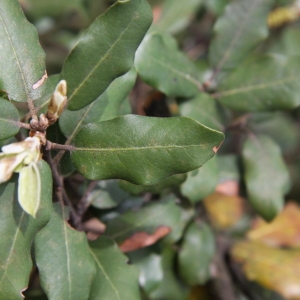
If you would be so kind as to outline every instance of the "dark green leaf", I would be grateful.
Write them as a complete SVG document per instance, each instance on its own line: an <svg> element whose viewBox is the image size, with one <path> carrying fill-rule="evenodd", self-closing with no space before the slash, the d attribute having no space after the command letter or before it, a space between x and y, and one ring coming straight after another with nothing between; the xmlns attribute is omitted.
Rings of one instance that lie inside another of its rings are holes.
<svg viewBox="0 0 300 300"><path fill-rule="evenodd" d="M94 190L91 191L88 196L87 201L89 204L97 208L101 209L105 209L112 208L116 206L124 200L131 197L129 195L120 188L117 181L115 180L102 180L104 181L99 181L97 185Z"/></svg>
<svg viewBox="0 0 300 300"><path fill-rule="evenodd" d="M290 177L286 166L282 158L279 146L274 141L266 136L260 135L262 136L250 136L245 142L243 148L243 159L245 171L244 175L246 184L249 201L255 210L268 221L272 220L282 209L284 202L284 195L289 191L290 183Z"/></svg>
<svg viewBox="0 0 300 300"><path fill-rule="evenodd" d="M47 16L51 16L55 17L59 16L63 13L70 11L74 11L76 9L81 9L83 0L63 0L65 1L57 0L50 0L52 1L44 0L24 0L25 5L24 3L25 10L28 6L28 13L32 16L36 17Z"/></svg>
<svg viewBox="0 0 300 300"><path fill-rule="evenodd" d="M219 175L219 183L221 183L228 180L233 180L239 183L240 179L240 174L238 157L236 155L232 154L227 154L225 155L218 155L216 156L217 160Z"/></svg>
<svg viewBox="0 0 300 300"><path fill-rule="evenodd" d="M61 174L66 177L67 176L71 175L75 170L70 156L70 152L66 151L68 152L65 152L60 161L58 167Z"/></svg>
<svg viewBox="0 0 300 300"><path fill-rule="evenodd" d="M50 75L47 81L47 84L44 95L41 98L34 102L35 107L39 114L40 113L44 113L44 115L47 111L47 108L53 93L56 87L60 80L60 74Z"/></svg>
<svg viewBox="0 0 300 300"><path fill-rule="evenodd" d="M299 145L299 128L296 121L289 113L275 112L270 113L259 113L253 114L249 121L249 126L254 133L267 135L273 139L281 148L284 154L290 154L297 150L297 148Z"/></svg>
<svg viewBox="0 0 300 300"><path fill-rule="evenodd" d="M277 34L276 34L268 45L270 44L269 48L267 49L269 53L273 53L289 56L299 55L300 49L300 29L297 27L288 27L288 26L284 28L279 37Z"/></svg>
<svg viewBox="0 0 300 300"><path fill-rule="evenodd" d="M89 252L88 245L85 234L72 229L67 223L65 219L68 217L66 209L62 208L60 204L56 203L50 221L37 235L34 242L34 253L37 266L39 270L41 285L49 299L88 299L91 285L96 271L94 262Z"/></svg>
<svg viewBox="0 0 300 300"><path fill-rule="evenodd" d="M164 272L162 264L162 256L152 252L148 248L144 248L127 254L129 257L130 261L133 265L137 266L140 271L139 280L140 285L143 290L146 294L150 294L153 291L158 288L162 280L163 280Z"/></svg>
<svg viewBox="0 0 300 300"><path fill-rule="evenodd" d="M148 293L150 300L160 300L164 299L169 300L182 300L187 298L188 289L179 282L175 275L174 265L176 252L170 247L164 247L161 258L161 264L163 271L163 277L158 287Z"/></svg>
<svg viewBox="0 0 300 300"><path fill-rule="evenodd" d="M231 0L206 0L205 3L206 9L216 15L221 15L219 14L223 13L225 7L228 3Z"/></svg>
<svg viewBox="0 0 300 300"><path fill-rule="evenodd" d="M8 101L7 101L2 98L0 98L0 140L4 140L13 136L18 133L19 129L19 126L17 122L19 121L19 115L18 111L13 104L12 104Z"/></svg>
<svg viewBox="0 0 300 300"><path fill-rule="evenodd" d="M153 194L158 194L162 192L163 190L178 186L179 185L186 180L187 176L186 174L175 174L177 175L173 175L154 185L136 185L126 181L122 180L120 182L120 187L126 191L134 195L138 195L142 193L149 192Z"/></svg>
<svg viewBox="0 0 300 300"><path fill-rule="evenodd" d="M198 71L194 65L185 54L179 51L175 39L166 34L161 34L156 33L147 35L136 54L135 65L138 73L145 82L150 85L169 96L185 97L188 98L197 95L200 91L201 84L198 80Z"/></svg>
<svg viewBox="0 0 300 300"><path fill-rule="evenodd" d="M220 113L219 113L217 104L215 100L207 94L199 94L198 96L190 100L184 102L179 105L179 108L181 115L189 117L195 120L204 125L213 129L223 131L224 127L222 123L222 119Z"/></svg>
<svg viewBox="0 0 300 300"><path fill-rule="evenodd" d="M139 210L129 211L114 219L108 223L106 233L116 240L117 243L120 244L135 233L140 232L144 232L151 234L159 227L164 226L169 227L172 231L166 236L165 241L168 242L175 242L179 240L182 234L184 227L191 217L193 211L189 209L184 209L175 203L175 196L170 196L165 199L157 203L152 203Z"/></svg>
<svg viewBox="0 0 300 300"><path fill-rule="evenodd" d="M120 77L114 80L103 94L96 100L88 106L80 110L76 111L71 111L66 109L62 114L59 119L59 125L61 130L65 136L69 138L68 142L71 142L78 131L85 125L89 123L95 123L101 121L107 120L118 116L120 107L122 103L133 87L136 79L136 73L133 68L131 71Z"/></svg>
<svg viewBox="0 0 300 300"><path fill-rule="evenodd" d="M195 175L193 171L188 173L188 177L186 181L182 184L180 189L182 194L186 197L192 202L195 203L203 199L210 194L213 193L218 183L218 170L217 161L215 157L214 157L205 164L205 165L198 169L198 171Z"/></svg>
<svg viewBox="0 0 300 300"><path fill-rule="evenodd" d="M155 29L161 30L162 31L166 31L174 34L184 29L188 25L190 21L195 15L197 11L202 4L203 0L186 0L183 6L182 0L168 0L164 1L162 9L162 15L158 21L155 25Z"/></svg>
<svg viewBox="0 0 300 300"><path fill-rule="evenodd" d="M142 40L152 21L152 12L146 0L131 0L129 1L118 1L105 13L96 19L80 39L78 43L67 59L63 67L62 74L62 78L66 80L68 85L69 110L77 110L83 108L98 98L106 89L113 80L129 71L133 64L134 55L137 48Z"/></svg>
<svg viewBox="0 0 300 300"><path fill-rule="evenodd" d="M235 110L244 111L268 111L282 109L291 109L300 105L300 93L299 82L300 78L298 68L300 64L300 57L292 57L288 58L278 55L265 55L263 56L254 56L241 65L222 81L217 97L222 104Z"/></svg>
<svg viewBox="0 0 300 300"><path fill-rule="evenodd" d="M214 256L215 248L215 243L213 233L209 226L204 223L200 226L193 222L188 228L184 236L182 246L178 256L179 264L179 272L182 278L187 284L192 285L202 285L208 281L210 277L210 265Z"/></svg>
<svg viewBox="0 0 300 300"><path fill-rule="evenodd" d="M239 1L234 1L226 6L224 14L217 21L214 27L215 36L210 46L209 53L210 64L218 70L230 70L234 68L245 59L245 58L258 43L267 37L268 33L267 20L267 16L274 3L274 0L243 0Z"/></svg>
<svg viewBox="0 0 300 300"><path fill-rule="evenodd" d="M21 293L27 288L30 274L32 269L32 263L30 251L33 240L36 234L50 219L52 211L52 175L49 166L43 161L39 161L38 166L41 174L42 182L41 195L42 193L41 203L35 219L22 210L18 202L17 195L17 186L18 176L16 175L8 182L0 184L0 274L0 299L11 300L22 299Z"/></svg>
<svg viewBox="0 0 300 300"><path fill-rule="evenodd" d="M10 99L21 102L25 102L29 99L35 100L40 98L43 94L45 85L42 84L46 77L45 70L45 54L38 41L37 31L33 25L28 22L23 13L18 0L5 0L1 1L0 14L0 38L1 42L0 51L1 55L0 66L0 90L5 91Z"/></svg>
<svg viewBox="0 0 300 300"><path fill-rule="evenodd" d="M210 129L191 119L183 117L165 118L144 117L133 115L128 115L96 124L91 124L87 125L81 129L75 138L75 148L71 155L76 169L88 179L104 179L115 178L124 179L136 184L147 185L154 184L163 179L173 174L180 173L184 173L197 168L201 166L213 156L225 136L221 133Z"/></svg>
<svg viewBox="0 0 300 300"><path fill-rule="evenodd" d="M97 273L92 286L89 299L94 300L98 299L105 300L140 300L140 296L138 282L138 270L134 267L127 264L128 259L119 249L116 244L106 237L102 236L98 241L90 242L90 252L95 261L97 269Z"/></svg>

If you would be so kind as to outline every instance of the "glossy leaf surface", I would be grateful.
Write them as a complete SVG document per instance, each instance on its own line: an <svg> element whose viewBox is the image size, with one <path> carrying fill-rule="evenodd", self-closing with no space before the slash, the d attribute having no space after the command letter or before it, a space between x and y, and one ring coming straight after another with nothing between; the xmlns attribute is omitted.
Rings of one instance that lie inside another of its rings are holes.
<svg viewBox="0 0 300 300"><path fill-rule="evenodd" d="M137 251L128 253L129 258L131 262L138 268L140 272L139 277L139 284L146 294L150 293L159 287L164 276L163 272L162 259L161 255L151 252L148 247Z"/></svg>
<svg viewBox="0 0 300 300"><path fill-rule="evenodd" d="M163 272L163 277L159 284L156 288L149 292L149 298L155 300L167 299L178 300L187 299L187 289L179 283L178 278L175 276L174 269L176 251L170 247L164 247L161 256L161 265Z"/></svg>
<svg viewBox="0 0 300 300"><path fill-rule="evenodd" d="M75 139L75 148L71 155L76 169L86 177L90 179L102 179L117 178L124 179L136 184L148 185L153 184L173 174L186 172L197 168L201 166L214 155L218 148L224 137L222 133L212 130L202 125L191 119L183 117L167 118L159 118L145 117L133 115L128 115L103 122L97 124L90 124L82 128L77 135Z"/></svg>
<svg viewBox="0 0 300 300"><path fill-rule="evenodd" d="M37 235L34 242L34 254L37 266L39 270L41 285L49 299L88 299L91 285L95 275L96 271L94 262L89 252L88 244L86 239L86 235L71 228L67 223L65 219L68 217L66 208L62 209L60 204L56 202L50 221Z"/></svg>
<svg viewBox="0 0 300 300"><path fill-rule="evenodd" d="M195 97L180 104L179 108L181 115L189 117L196 120L200 123L204 125L213 129L223 131L224 129L222 122L223 121L219 111L218 112L218 107L216 101L207 94L200 94Z"/></svg>
<svg viewBox="0 0 300 300"><path fill-rule="evenodd" d="M201 84L198 80L198 71L194 65L183 52L179 52L175 39L166 34L155 33L147 35L136 53L135 66L139 75L148 84L169 96L185 97L188 98L196 95L200 92L199 88Z"/></svg>
<svg viewBox="0 0 300 300"><path fill-rule="evenodd" d="M105 300L110 300L114 299L119 300L139 300L140 296L138 282L138 270L133 266L127 264L128 258L123 254L121 252L115 243L104 236L96 241L89 243L90 247L90 252L95 262L97 270L97 273L92 286L89 299L94 300L98 299Z"/></svg>
<svg viewBox="0 0 300 300"><path fill-rule="evenodd" d="M213 233L209 226L204 223L200 226L195 223L189 225L184 236L181 248L178 259L179 263L179 272L183 280L190 285L201 285L205 283L209 280L210 276L210 265L214 256L215 248L215 243Z"/></svg>
<svg viewBox="0 0 300 300"><path fill-rule="evenodd" d="M217 185L218 181L218 167L216 157L214 157L204 165L200 168L199 168L197 173L194 171L189 172L187 180L181 185L180 189L182 194L186 197L192 202L195 203L203 199L214 191Z"/></svg>
<svg viewBox="0 0 300 300"><path fill-rule="evenodd" d="M244 176L248 193L248 198L253 208L264 218L269 221L275 217L280 212L283 207L284 199L284 195L289 191L290 183L289 173L281 155L280 149L276 143L268 137L262 135L249 137L245 142L243 148L243 160L245 171Z"/></svg>
<svg viewBox="0 0 300 300"><path fill-rule="evenodd" d="M181 237L184 227L191 217L192 211L188 209L184 209L175 203L175 196L171 196L157 203L150 204L138 210L126 212L108 223L106 233L114 239L119 244L123 243L127 239L136 233L140 232L153 233L159 227L167 227L171 229L171 231L165 239L167 242L175 242Z"/></svg>
<svg viewBox="0 0 300 300"><path fill-rule="evenodd" d="M62 78L66 80L68 84L68 92L69 102L68 109L73 110L77 110L86 106L98 98L106 89L113 80L129 71L133 64L134 55L137 48L142 40L152 21L152 12L146 0L131 0L129 1L118 1L102 15L97 18L90 26L80 39L78 43L67 59L62 70Z"/></svg>
<svg viewBox="0 0 300 300"><path fill-rule="evenodd" d="M132 69L131 71L113 81L103 94L99 97L92 103L86 107L82 109L75 111L71 111L67 109L63 112L59 119L59 125L61 130L65 136L69 138L68 142L71 142L78 131L85 125L89 123L95 123L117 117L119 114L119 109L123 101L129 93L133 87L136 79L136 72Z"/></svg>
<svg viewBox="0 0 300 300"><path fill-rule="evenodd" d="M246 0L232 2L226 6L223 16L218 19L214 27L215 36L210 46L209 55L209 59L212 66L219 70L231 70L241 63L253 48L261 41L266 38L268 34L267 21L267 16L274 3L274 0L254 0L250 1Z"/></svg>
<svg viewBox="0 0 300 300"><path fill-rule="evenodd" d="M104 181L99 181L96 187L89 194L87 198L87 202L93 206L100 209L107 209L112 208L116 206L122 202L122 201L127 199L130 195L121 189L118 184L117 180L102 180Z"/></svg>
<svg viewBox="0 0 300 300"><path fill-rule="evenodd" d="M36 234L50 219L52 211L52 175L49 167L44 161L40 161L38 165L40 172L43 177L42 184L42 197L39 210L35 219L34 219L24 211L18 203L17 194L17 185L18 177L16 174L10 181L0 185L0 198L1 202L0 219L0 237L1 241L0 248L0 298L10 300L22 299L21 292L27 288L30 274L32 269L31 250L31 245Z"/></svg>
<svg viewBox="0 0 300 300"><path fill-rule="evenodd" d="M300 78L298 68L300 61L298 57L287 58L279 55L265 55L263 56L254 56L241 65L227 77L221 83L218 95L219 101L225 106L235 110L251 112L256 111L267 111L289 109L295 108L300 105L300 99L299 95L300 91L298 83Z"/></svg>
<svg viewBox="0 0 300 300"><path fill-rule="evenodd" d="M4 140L13 136L19 131L19 127L17 123L19 120L19 115L18 111L12 103L1 98L0 99L0 103L1 107L0 114L0 140Z"/></svg>
<svg viewBox="0 0 300 300"><path fill-rule="evenodd" d="M178 186L179 185L186 180L187 176L186 174L177 174L169 177L156 184L152 185L136 185L126 181L122 180L120 182L120 187L126 191L134 195L138 195L142 193L149 192L153 194L158 194L167 189Z"/></svg>
<svg viewBox="0 0 300 300"><path fill-rule="evenodd" d="M1 42L0 47L1 58L0 63L0 90L5 91L10 99L21 102L25 102L29 99L36 100L42 96L45 85L41 85L46 78L45 71L45 54L38 41L38 36L35 27L27 21L20 6L19 1L15 0L5 0L1 1L0 16L0 38Z"/></svg>

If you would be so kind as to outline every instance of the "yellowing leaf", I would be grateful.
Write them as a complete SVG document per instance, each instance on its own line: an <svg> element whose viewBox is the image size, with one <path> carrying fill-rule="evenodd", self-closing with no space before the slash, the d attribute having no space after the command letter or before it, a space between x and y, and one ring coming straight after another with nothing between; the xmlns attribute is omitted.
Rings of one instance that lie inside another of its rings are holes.
<svg viewBox="0 0 300 300"><path fill-rule="evenodd" d="M239 221L243 214L244 209L243 208L243 199L238 196L230 196L216 192L204 199L204 205L206 209L210 219L213 225L217 228L222 229L226 229L231 227Z"/></svg>
<svg viewBox="0 0 300 300"><path fill-rule="evenodd" d="M23 210L35 218L37 212L40 204L41 192L41 180L39 171L37 167L36 163L32 162L28 166L21 169L19 173L18 196L18 200Z"/></svg>
<svg viewBox="0 0 300 300"><path fill-rule="evenodd" d="M243 271L249 280L254 281L267 288L277 292L287 299L292 300L300 300L300 283L299 279L300 261L300 250L276 249L257 242L251 242L242 242L235 244L231 252L233 259L242 264Z"/></svg>
<svg viewBox="0 0 300 300"><path fill-rule="evenodd" d="M265 222L261 219L257 219L252 229L248 233L248 238L252 240L261 241L271 245L278 246L285 246L296 247L300 246L300 207L296 203L290 202L285 207L283 211L270 223Z"/></svg>

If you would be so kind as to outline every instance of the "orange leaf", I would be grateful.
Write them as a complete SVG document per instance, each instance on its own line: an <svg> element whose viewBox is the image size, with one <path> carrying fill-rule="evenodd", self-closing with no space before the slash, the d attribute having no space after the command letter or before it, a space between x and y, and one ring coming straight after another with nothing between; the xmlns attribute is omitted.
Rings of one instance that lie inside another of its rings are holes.
<svg viewBox="0 0 300 300"><path fill-rule="evenodd" d="M253 226L252 230L248 231L248 238L252 240L262 241L270 245L277 246L283 246L296 247L300 246L300 207L295 203L289 202L284 209L271 223L267 223L261 219L257 219Z"/></svg>
<svg viewBox="0 0 300 300"><path fill-rule="evenodd" d="M233 259L242 264L243 271L248 279L249 280L255 281L266 288L276 291L284 297L290 300L300 300L300 282L299 278L300 264L300 250L278 249L257 242L251 241L249 242L242 242L235 244L231 252Z"/></svg>
<svg viewBox="0 0 300 300"><path fill-rule="evenodd" d="M242 216L244 211L243 204L243 199L238 196L230 196L219 193L216 192L207 197L204 201L204 205L211 221L214 226L219 229L227 229L233 226L239 221Z"/></svg>
<svg viewBox="0 0 300 300"><path fill-rule="evenodd" d="M145 232L137 232L123 242L120 246L121 251L123 252L127 252L136 250L145 247L149 246L153 244L158 240L162 238L171 232L171 228L170 228L166 226L159 226L153 234L149 234Z"/></svg>

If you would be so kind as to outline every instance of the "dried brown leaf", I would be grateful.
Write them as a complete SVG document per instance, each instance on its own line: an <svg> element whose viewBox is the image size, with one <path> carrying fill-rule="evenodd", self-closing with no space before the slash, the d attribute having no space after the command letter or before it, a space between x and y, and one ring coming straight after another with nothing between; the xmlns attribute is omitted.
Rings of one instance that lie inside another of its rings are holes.
<svg viewBox="0 0 300 300"><path fill-rule="evenodd" d="M149 234L145 232L137 232L123 242L120 246L121 251L123 252L127 252L136 250L145 247L149 246L153 244L157 241L165 236L169 233L171 232L171 228L170 228L166 226L159 226L153 234Z"/></svg>

